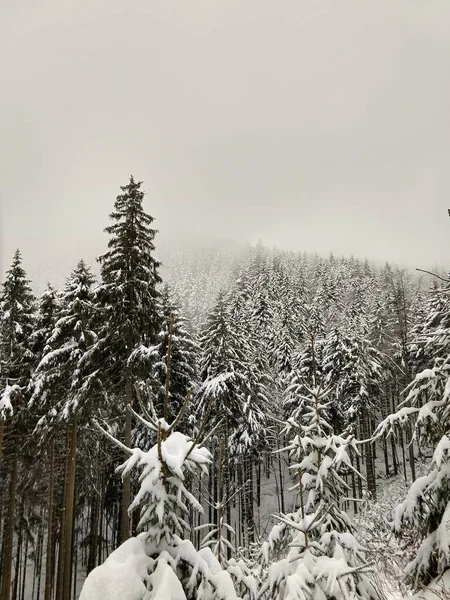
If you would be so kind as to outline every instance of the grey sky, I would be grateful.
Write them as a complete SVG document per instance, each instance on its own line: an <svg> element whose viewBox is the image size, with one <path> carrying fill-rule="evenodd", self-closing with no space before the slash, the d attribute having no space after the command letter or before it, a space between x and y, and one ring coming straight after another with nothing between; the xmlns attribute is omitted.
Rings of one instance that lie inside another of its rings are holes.
<svg viewBox="0 0 450 600"><path fill-rule="evenodd" d="M27 1L4 0L0 5L0 50L2 91L0 97L1 271L9 264L14 247L20 246L31 277L66 273L81 255L89 261L105 248L106 238L102 232L120 185L125 184L130 173L145 181L146 207L162 232L221 237L297 249L351 254L414 265L449 264L450 223L445 214L450 202L450 2L446 0L317 0L127 0Z"/></svg>

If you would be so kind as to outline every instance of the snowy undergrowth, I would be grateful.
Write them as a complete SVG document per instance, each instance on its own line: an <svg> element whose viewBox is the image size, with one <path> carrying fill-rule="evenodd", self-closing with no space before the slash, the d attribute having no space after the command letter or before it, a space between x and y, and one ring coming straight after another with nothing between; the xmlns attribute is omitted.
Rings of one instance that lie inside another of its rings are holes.
<svg viewBox="0 0 450 600"><path fill-rule="evenodd" d="M410 487L410 482L406 483L403 474L385 479L378 485L376 502L369 500L362 505L360 512L353 517L353 522L358 533L357 538L368 550L369 560L376 565L376 578L377 584L387 598L399 599L410 595L410 589L404 581L406 565L414 558L417 548L417 537L412 531L410 536L405 536L399 539L392 534L392 523L395 509L406 497ZM415 466L419 476L426 471L426 465L420 463Z"/></svg>
<svg viewBox="0 0 450 600"><path fill-rule="evenodd" d="M450 600L450 570L447 570L442 576L435 579L427 586L421 590L416 593L410 600Z"/></svg>

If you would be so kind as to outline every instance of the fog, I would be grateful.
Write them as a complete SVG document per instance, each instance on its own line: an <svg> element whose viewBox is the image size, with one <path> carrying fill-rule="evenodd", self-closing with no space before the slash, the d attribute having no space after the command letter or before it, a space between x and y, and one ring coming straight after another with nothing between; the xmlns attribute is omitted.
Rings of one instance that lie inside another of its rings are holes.
<svg viewBox="0 0 450 600"><path fill-rule="evenodd" d="M120 185L125 185L130 174L145 182L146 208L156 219L155 226L169 239L222 239L241 242L261 241L270 246L323 253L347 254L414 266L448 265L450 222L447 216L450 178L450 77L450 3L445 0L424 2L400 1L221 0L43 1L0 3L0 57L1 63L0 126L1 270L6 270L16 246L22 250L25 266L32 278L60 278L82 257L91 262L106 246L105 227Z"/></svg>

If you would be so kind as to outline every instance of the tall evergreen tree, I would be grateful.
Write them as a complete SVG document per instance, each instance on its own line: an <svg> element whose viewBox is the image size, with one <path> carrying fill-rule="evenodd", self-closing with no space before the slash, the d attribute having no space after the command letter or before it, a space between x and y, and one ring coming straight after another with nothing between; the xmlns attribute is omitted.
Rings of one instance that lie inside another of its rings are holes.
<svg viewBox="0 0 450 600"><path fill-rule="evenodd" d="M100 362L105 384L111 392L124 399L122 406L125 422L124 440L126 445L130 447L132 430L131 415L125 407L134 403L134 383L137 378L146 378L148 374L148 362L143 372L139 369L141 365L136 359L130 362L131 355L135 351L155 344L157 334L160 328L160 319L158 313L158 294L157 286L161 281L158 271L159 263L154 256L154 239L157 232L152 228L153 218L144 211L143 205L144 193L141 188L142 182L136 182L131 175L129 183L121 188L122 194L117 196L110 218L114 222L104 230L109 234L108 251L98 259L101 266L101 285L98 291L98 300L102 316L99 333L99 338L95 351ZM130 524L127 508L130 504L131 490L128 476L124 481L122 504L122 539L125 540L130 534Z"/></svg>
<svg viewBox="0 0 450 600"><path fill-rule="evenodd" d="M23 266L20 251L16 250L11 266L7 272L0 298L0 458L2 458L0 477L3 481L7 482L8 497L3 499L4 515L4 530L2 538L2 573L0 593L1 600L9 600L11 591L11 581L13 561L13 541L16 519L16 507L17 487L21 458L21 450L26 440L29 427L29 416L27 412L27 393L34 364L34 357L31 342L35 318L35 300ZM7 424L4 435L5 419Z"/></svg>

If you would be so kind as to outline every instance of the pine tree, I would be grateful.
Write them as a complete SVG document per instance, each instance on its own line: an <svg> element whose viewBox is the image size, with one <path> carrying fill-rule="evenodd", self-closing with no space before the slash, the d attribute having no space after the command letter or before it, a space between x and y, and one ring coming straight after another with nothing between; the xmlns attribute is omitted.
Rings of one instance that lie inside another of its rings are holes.
<svg viewBox="0 0 450 600"><path fill-rule="evenodd" d="M142 182L136 182L131 176L129 183L121 188L123 193L117 196L111 218L113 223L104 230L109 234L108 251L100 257L102 283L98 291L98 301L102 315L98 340L95 351L106 386L111 392L124 399L122 410L125 420L125 444L130 447L132 430L131 417L125 406L134 405L134 381L147 378L149 364L145 360L137 361L136 351L142 348L141 358L146 357L145 348L155 344L160 325L157 286L161 280L158 271L159 263L153 255L156 230L152 229L153 218L144 211L143 204L144 193L141 189ZM122 504L122 540L127 539L130 534L130 524L127 512L131 495L130 480L126 477L124 481ZM133 353L134 359L130 362Z"/></svg>
<svg viewBox="0 0 450 600"><path fill-rule="evenodd" d="M7 273L0 299L0 457L3 463L0 475L3 481L7 481L8 497L4 499L6 507L4 518L4 532L2 538L2 576L0 594L1 600L10 600L13 559L13 539L16 520L17 488L21 459L20 450L26 440L30 420L27 410L27 393L34 362L34 356L30 342L35 320L35 300L30 287L30 283L23 268L20 252L16 250L11 266ZM6 419L6 432L4 433Z"/></svg>

